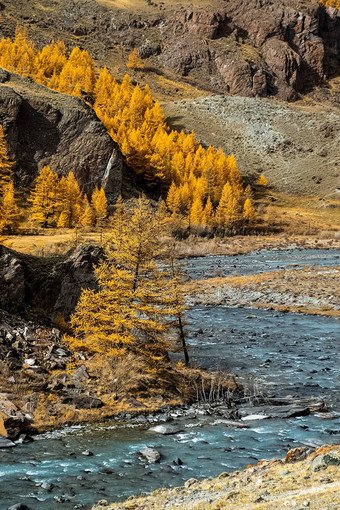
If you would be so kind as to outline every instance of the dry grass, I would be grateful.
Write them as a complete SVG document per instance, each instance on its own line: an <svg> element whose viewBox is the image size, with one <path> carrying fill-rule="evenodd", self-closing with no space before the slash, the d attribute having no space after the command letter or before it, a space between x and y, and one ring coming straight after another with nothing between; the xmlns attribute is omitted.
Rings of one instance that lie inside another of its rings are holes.
<svg viewBox="0 0 340 510"><path fill-rule="evenodd" d="M11 248L16 251L27 254L32 255L45 257L53 255L61 255L66 253L71 248L81 243L88 243L99 244L100 242L101 234L97 232L81 233L76 234L74 229L63 230L49 230L40 234L32 235L16 235L8 236L3 244Z"/></svg>
<svg viewBox="0 0 340 510"><path fill-rule="evenodd" d="M329 231L334 233L339 232L340 224L340 200L334 196L320 198L318 197L305 197L289 195L282 193L274 192L269 190L265 195L256 200L260 213L259 217L263 224L263 228L269 230L279 230L291 235L317 235L324 231Z"/></svg>

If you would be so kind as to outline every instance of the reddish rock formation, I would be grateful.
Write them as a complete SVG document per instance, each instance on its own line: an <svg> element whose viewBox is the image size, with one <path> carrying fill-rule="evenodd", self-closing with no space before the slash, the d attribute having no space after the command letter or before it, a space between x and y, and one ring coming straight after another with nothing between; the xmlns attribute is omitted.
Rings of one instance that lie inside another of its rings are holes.
<svg viewBox="0 0 340 510"><path fill-rule="evenodd" d="M182 11L166 22L166 39L171 40L174 36L181 41L175 43L174 47L167 44L167 48L159 58L165 67L170 67L176 72L186 76L192 74L196 79L198 70L202 71L200 84L216 91L224 91L239 95L252 96L275 95L282 99L290 100L295 98L297 92L305 91L328 77L330 60L339 54L340 14L336 9L328 9L318 3L290 2L274 2L270 0L251 0L246 2L230 0L221 10L217 11L212 8Z"/></svg>

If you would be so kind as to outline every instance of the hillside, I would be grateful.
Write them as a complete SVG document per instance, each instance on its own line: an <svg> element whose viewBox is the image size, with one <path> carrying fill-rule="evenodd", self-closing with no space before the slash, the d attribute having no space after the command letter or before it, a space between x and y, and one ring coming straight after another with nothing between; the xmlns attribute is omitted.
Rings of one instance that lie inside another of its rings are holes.
<svg viewBox="0 0 340 510"><path fill-rule="evenodd" d="M136 1L85 0L76 2L71 0L49 0L26 2L22 0L2 0L2 19L0 36L13 35L16 24L27 27L29 34L40 46L49 42L52 37L63 39L69 48L77 44L90 52L100 65L106 64L119 75L124 74L127 55L136 47L146 64L144 71L138 75L138 79L147 81L157 89L160 96L195 93L185 87L188 83L200 89L246 96L274 96L286 100L296 99L298 93L311 91L318 85L326 83L329 78L339 75L339 57L340 19L338 11L318 3L304 0L265 1L260 4L255 0L248 2L214 0L210 2L170 2Z"/></svg>
<svg viewBox="0 0 340 510"><path fill-rule="evenodd" d="M270 184L276 189L292 195L309 195L326 196L336 198L340 191L340 158L338 149L340 144L340 110L330 107L320 106L313 103L286 104L272 100L223 96L215 96L194 100L169 102L164 109L171 127L178 129L183 127L194 129L199 140L205 145L213 144L221 147L225 152L234 154L241 170L252 182L263 172Z"/></svg>

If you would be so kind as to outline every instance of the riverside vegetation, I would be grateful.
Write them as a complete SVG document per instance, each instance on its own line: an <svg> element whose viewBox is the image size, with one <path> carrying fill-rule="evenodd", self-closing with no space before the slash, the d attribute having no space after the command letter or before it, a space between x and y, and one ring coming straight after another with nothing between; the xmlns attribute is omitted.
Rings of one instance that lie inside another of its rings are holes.
<svg viewBox="0 0 340 510"><path fill-rule="evenodd" d="M221 242L224 252L231 237L260 232L260 212L255 209L254 192L241 176L235 157L213 147L201 145L194 134L170 129L159 102L154 100L147 84L143 89L127 75L119 81L106 68L98 69L87 51L74 47L69 56L62 41L54 41L38 50L24 31L17 29L15 39L3 38L0 42L0 65L59 93L73 95L93 109L124 156L128 168L133 171L137 192L124 194L113 203L108 202L102 182L93 182L91 193L80 188L73 171L61 176L51 167L43 165L31 188L18 186L3 129L0 125L0 233L8 239L0 239L0 269L3 275L0 317L1 355L0 445L13 447L10 442L21 434L47 430L66 425L113 419L127 421L139 414L149 414L195 402L214 412L212 403L227 405L228 418L235 419L234 403L244 399L244 387L226 371L206 372L192 364L186 336L187 297L194 293L196 300L215 303L214 285L227 294L241 290L249 296L260 284L269 286L268 296L256 306L276 306L267 300L273 286L281 286L281 295L291 289L292 278L297 277L302 285L313 285L315 273L309 274L312 284L306 282L306 270L284 273L284 287L281 273L187 283L176 257L191 248L182 240L190 235L196 251L200 247L196 236L215 238L204 251ZM85 244L68 253L50 253L48 257L25 256L10 249L11 240L18 242L16 234L38 233L43 237L54 230L74 229L76 246L91 231L96 231L96 248ZM263 467L252 468L240 480L233 477L221 489L218 482L188 482L186 489L175 491L175 504L185 504L187 508L207 508L206 497L212 492L211 508L226 508L235 503L238 484L257 483L250 477ZM155 508L172 503L173 494L163 493L148 500L122 504L124 508ZM60 299L78 285L80 291L65 313L60 313ZM129 55L126 66L136 73L145 66L136 49ZM262 173L257 181L256 191L262 196L270 183ZM336 300L320 311L328 315L338 315ZM187 497L188 487L203 493L203 499ZM338 267L325 274L328 283L333 286ZM249 492L240 490L241 505L251 500ZM67 274L61 284L55 276L64 266ZM42 310L49 299L54 300L49 309ZM256 305L253 300L241 299L242 303ZM311 312L311 308L300 306L298 311ZM312 475L311 483L322 482ZM259 241L250 239L251 248ZM146 191L151 200L139 191Z"/></svg>

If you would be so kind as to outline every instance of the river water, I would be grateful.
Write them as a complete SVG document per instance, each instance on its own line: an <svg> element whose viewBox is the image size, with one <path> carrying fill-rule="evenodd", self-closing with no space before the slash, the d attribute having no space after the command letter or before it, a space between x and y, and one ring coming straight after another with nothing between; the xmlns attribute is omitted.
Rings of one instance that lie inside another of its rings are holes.
<svg viewBox="0 0 340 510"><path fill-rule="evenodd" d="M190 477L203 478L243 468L260 460L283 456L289 448L304 445L339 442L340 422L340 365L338 356L340 340L340 321L334 318L285 313L260 309L200 306L188 311L189 341L194 362L206 368L228 368L242 380L246 378L268 393L277 396L294 395L324 397L336 418L324 420L313 415L283 420L271 419L248 421L249 429L229 428L216 418L197 414L196 418L179 418L173 412L173 421L182 431L172 436L160 436L153 432L133 426L123 429L115 425L75 427L38 436L33 443L20 445L13 449L0 451L0 510L4 510L14 503L23 502L30 508L40 510L88 508L100 499L117 500L142 491L149 492L162 486L178 486ZM216 272L245 274L296 265L338 265L340 260L340 250L290 250L285 252L262 251L236 257L206 257L188 261L187 269L193 277L214 276ZM149 465L138 456L138 451L145 446L156 448L162 454L161 463ZM84 450L90 450L94 456L83 456Z"/></svg>

